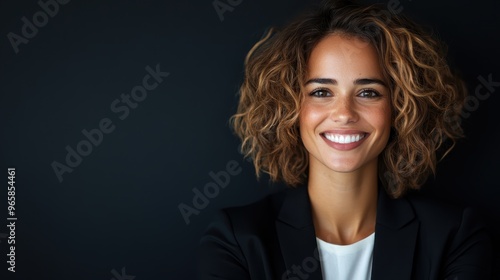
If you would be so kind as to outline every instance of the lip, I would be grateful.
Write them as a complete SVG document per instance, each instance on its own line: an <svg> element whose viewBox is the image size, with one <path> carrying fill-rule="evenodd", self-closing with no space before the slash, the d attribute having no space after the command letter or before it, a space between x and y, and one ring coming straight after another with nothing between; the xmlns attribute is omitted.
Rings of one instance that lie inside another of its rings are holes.
<svg viewBox="0 0 500 280"><path fill-rule="evenodd" d="M345 151L352 150L360 146L370 134L366 132L358 130L331 130L320 133L320 135L326 143L328 145L333 148L337 150ZM348 135L359 134L363 134L364 136L363 138L356 142L348 143L347 144L341 143L336 143L331 141L326 138L325 133L331 134Z"/></svg>

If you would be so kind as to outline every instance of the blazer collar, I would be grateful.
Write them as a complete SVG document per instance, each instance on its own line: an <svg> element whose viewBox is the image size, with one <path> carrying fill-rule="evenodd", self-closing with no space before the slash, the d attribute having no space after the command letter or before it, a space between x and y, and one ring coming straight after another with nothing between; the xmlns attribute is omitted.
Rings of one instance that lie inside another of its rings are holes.
<svg viewBox="0 0 500 280"><path fill-rule="evenodd" d="M378 198L372 270L372 280L408 279L411 277L413 258L418 228L413 209L405 198L397 199L390 198L382 187L379 187ZM318 280L322 279L321 267L312 217L312 213L307 186L303 186L285 191L284 196L280 198L281 204L276 221L276 227L282 255L287 269L284 273L291 279L302 279L306 273L309 280Z"/></svg>
<svg viewBox="0 0 500 280"><path fill-rule="evenodd" d="M275 223L280 247L286 269L282 273L279 279L297 279L322 280L322 272L320 264L312 216L311 206L306 185L294 189L289 189L284 192L284 196L280 197L281 201L281 208L278 209L278 215Z"/></svg>
<svg viewBox="0 0 500 280"><path fill-rule="evenodd" d="M388 280L411 279L414 259L414 254L419 226L419 222L416 218L412 207L406 198L394 199L387 195L383 187L379 187L378 203L377 208L377 219L375 231L375 240L373 253L372 274L372 280Z"/></svg>

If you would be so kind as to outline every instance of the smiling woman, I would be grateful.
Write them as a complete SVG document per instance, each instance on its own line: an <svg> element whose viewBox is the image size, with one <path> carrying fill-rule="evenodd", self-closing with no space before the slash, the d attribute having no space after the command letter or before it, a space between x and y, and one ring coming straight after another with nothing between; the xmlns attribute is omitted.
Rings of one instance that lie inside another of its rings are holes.
<svg viewBox="0 0 500 280"><path fill-rule="evenodd" d="M485 227L474 210L450 205L421 195L411 190L418 190L429 175L435 171L438 154L446 155L462 133L458 119L464 100L465 91L461 81L449 70L441 44L404 16L387 13L379 6L364 6L345 1L331 1L317 11L306 15L275 34L270 33L248 53L238 110L232 119L234 130L242 140L242 152L253 161L257 174L267 172L273 181L284 181L290 188L250 205L223 209L201 240L199 266L200 279L480 279L489 279L491 267L491 242Z"/></svg>
<svg viewBox="0 0 500 280"><path fill-rule="evenodd" d="M376 175L378 157L386 145L389 137L391 124L391 110L389 89L386 85L375 48L371 45L360 44L360 39L337 32L329 35L318 43L310 55L308 63L308 71L305 85L302 91L305 96L303 100L299 117L300 134L303 143L309 154L309 178L312 171L321 174L328 174L330 170L338 172L365 172L371 168ZM350 54L346 55L342 48L353 50Z"/></svg>

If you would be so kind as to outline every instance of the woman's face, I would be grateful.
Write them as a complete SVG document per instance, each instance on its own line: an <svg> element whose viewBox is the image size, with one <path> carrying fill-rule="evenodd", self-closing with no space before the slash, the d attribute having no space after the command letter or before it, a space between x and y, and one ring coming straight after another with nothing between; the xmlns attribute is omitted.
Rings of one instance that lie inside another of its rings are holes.
<svg viewBox="0 0 500 280"><path fill-rule="evenodd" d="M375 48L370 44L357 38L338 34L331 34L321 40L311 53L308 64L308 74L305 85L302 91L305 96L300 113L300 131L302 140L309 153L310 168L325 168L337 172L352 172L368 165L376 166L377 158L386 146L389 137L391 125L391 113L390 92L381 70Z"/></svg>

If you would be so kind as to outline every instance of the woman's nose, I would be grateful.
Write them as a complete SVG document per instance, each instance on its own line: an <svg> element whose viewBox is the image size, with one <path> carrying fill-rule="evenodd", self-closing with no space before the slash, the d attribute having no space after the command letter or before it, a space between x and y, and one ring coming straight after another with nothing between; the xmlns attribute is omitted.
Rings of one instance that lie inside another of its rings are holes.
<svg viewBox="0 0 500 280"><path fill-rule="evenodd" d="M356 122L358 119L358 114L357 114L354 102L351 97L346 96L344 97L337 97L337 100L333 103L333 107L331 113L331 117L335 123L342 124L346 124Z"/></svg>

